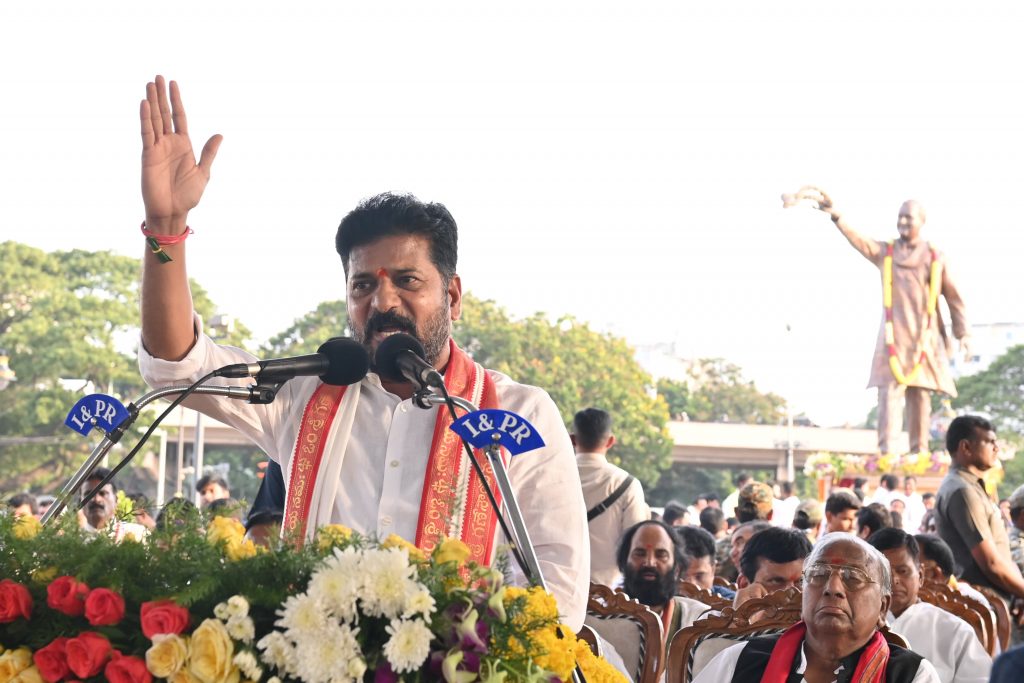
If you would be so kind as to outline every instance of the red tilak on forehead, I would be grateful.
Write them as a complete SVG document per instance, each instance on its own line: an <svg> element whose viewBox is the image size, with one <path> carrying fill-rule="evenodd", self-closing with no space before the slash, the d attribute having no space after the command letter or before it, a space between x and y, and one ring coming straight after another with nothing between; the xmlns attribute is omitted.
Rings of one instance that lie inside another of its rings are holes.
<svg viewBox="0 0 1024 683"><path fill-rule="evenodd" d="M383 277L387 277L388 275L388 271L384 268L378 268L376 272L376 274L378 278Z"/></svg>
<svg viewBox="0 0 1024 683"><path fill-rule="evenodd" d="M852 564L845 558L836 556L823 558L827 564L841 565Z"/></svg>

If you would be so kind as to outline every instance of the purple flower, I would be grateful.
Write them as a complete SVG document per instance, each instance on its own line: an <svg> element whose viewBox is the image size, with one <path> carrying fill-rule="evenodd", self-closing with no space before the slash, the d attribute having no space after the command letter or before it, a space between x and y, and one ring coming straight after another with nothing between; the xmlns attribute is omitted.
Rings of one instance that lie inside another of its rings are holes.
<svg viewBox="0 0 1024 683"><path fill-rule="evenodd" d="M399 677L391 668L389 663L386 659L381 658L375 672L374 679L374 683L398 683Z"/></svg>

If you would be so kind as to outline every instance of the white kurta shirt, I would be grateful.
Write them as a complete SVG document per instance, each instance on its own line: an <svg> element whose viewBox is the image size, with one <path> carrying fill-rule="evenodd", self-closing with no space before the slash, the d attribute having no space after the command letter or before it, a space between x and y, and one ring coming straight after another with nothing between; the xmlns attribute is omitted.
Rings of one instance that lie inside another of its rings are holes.
<svg viewBox="0 0 1024 683"><path fill-rule="evenodd" d="M591 564L590 581L607 586L614 586L620 577L617 561L617 551L619 539L624 531L637 523L650 519L650 511L645 501L643 488L639 480L634 479L632 483L614 503L602 513L589 522ZM600 504L624 482L629 475L626 471L608 462L604 453L577 453L576 458L585 504L588 510Z"/></svg>
<svg viewBox="0 0 1024 683"><path fill-rule="evenodd" d="M891 630L905 637L911 649L927 659L934 665L942 683L980 683L988 681L993 660L985 650L973 629L966 621L932 604L919 602L910 606L897 618L891 613L887 614Z"/></svg>
<svg viewBox="0 0 1024 683"><path fill-rule="evenodd" d="M698 673L694 677L692 683L728 683L732 680L741 653L747 643L739 643L727 648L718 654ZM937 674L934 667L926 659L921 661L912 683L940 683L940 679ZM796 672L801 675L801 681L805 683L806 679L802 676L806 668L806 659L803 643L799 652L800 662Z"/></svg>
<svg viewBox="0 0 1024 683"><path fill-rule="evenodd" d="M512 458L508 473L549 589L555 595L566 624L577 631L582 624L589 592L589 538L580 482L572 446L556 406L544 390L517 383L499 373L488 371L495 384L499 406L527 418L544 440L545 447ZM383 537L393 533L411 541L415 540L423 486L438 408L423 409L384 390L377 375L371 373L361 382L359 401L342 466L332 522L344 524L359 532ZM291 461L303 410L320 380L314 377L298 377L284 384L273 403L261 407L232 399L207 395L190 397L186 405L238 429L280 464L288 487ZM192 350L178 363L154 358L140 345L140 367L147 384L157 387L193 381L223 365L254 362L254 357L238 348L219 346L203 334L197 319L198 338ZM250 385L252 380L216 380L215 384ZM513 580L522 583L523 576L512 562ZM495 544L505 544L499 527Z"/></svg>

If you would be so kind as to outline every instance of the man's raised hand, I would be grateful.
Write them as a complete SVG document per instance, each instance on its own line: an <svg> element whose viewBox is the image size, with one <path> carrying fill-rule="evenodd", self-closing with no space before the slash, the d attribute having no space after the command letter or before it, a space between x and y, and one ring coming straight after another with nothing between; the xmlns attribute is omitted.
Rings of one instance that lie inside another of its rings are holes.
<svg viewBox="0 0 1024 683"><path fill-rule="evenodd" d="M143 147L142 160L142 189L147 229L152 232L166 234L180 234L184 232L188 212L198 204L210 176L210 170L223 136L218 134L211 137L204 146L197 165L188 132L187 120L176 81L170 81L169 94L163 77L158 75L146 88L146 98L140 104L140 118Z"/></svg>

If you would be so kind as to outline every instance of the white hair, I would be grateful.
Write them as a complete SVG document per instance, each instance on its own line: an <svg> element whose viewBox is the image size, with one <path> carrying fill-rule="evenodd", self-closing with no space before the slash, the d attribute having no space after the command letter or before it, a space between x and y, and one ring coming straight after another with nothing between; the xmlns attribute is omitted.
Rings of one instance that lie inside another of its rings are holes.
<svg viewBox="0 0 1024 683"><path fill-rule="evenodd" d="M882 595L889 596L892 592L892 579L889 561L883 553L862 539L852 534L841 532L834 532L825 535L815 544L810 555L806 559L804 567L809 567L819 561L827 548L834 544L842 542L851 543L862 549L869 559L871 564L877 568L877 574Z"/></svg>

